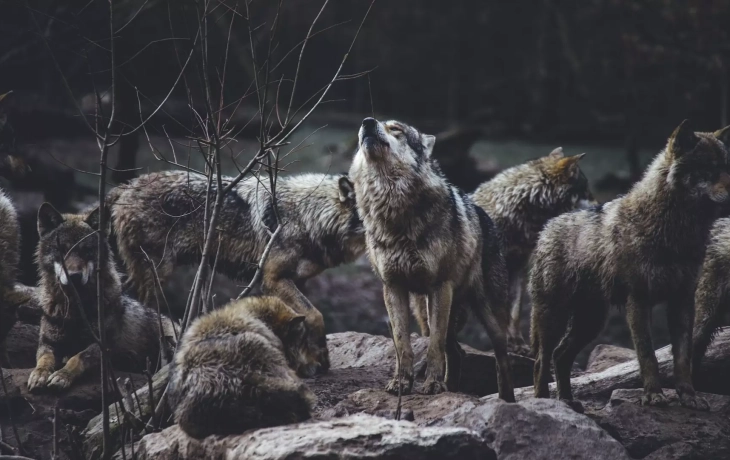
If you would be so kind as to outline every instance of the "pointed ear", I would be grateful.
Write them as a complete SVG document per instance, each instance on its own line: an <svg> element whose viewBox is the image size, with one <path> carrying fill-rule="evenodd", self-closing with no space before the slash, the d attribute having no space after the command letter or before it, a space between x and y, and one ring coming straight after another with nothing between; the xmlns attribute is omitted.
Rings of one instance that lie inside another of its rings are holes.
<svg viewBox="0 0 730 460"><path fill-rule="evenodd" d="M305 319L305 315L298 315L291 318L289 322L289 331L291 335L295 333L298 335L302 335L306 332Z"/></svg>
<svg viewBox="0 0 730 460"><path fill-rule="evenodd" d="M422 142L424 147L424 151L427 158L431 156L436 139L436 137L432 135L423 134L422 137Z"/></svg>
<svg viewBox="0 0 730 460"><path fill-rule="evenodd" d="M64 222L64 218L61 213L56 210L50 203L45 202L39 207L37 223L38 233L41 238L59 226Z"/></svg>
<svg viewBox="0 0 730 460"><path fill-rule="evenodd" d="M688 120L684 120L675 130L668 140L668 150L674 157L678 158L693 150L699 141L699 139L690 126Z"/></svg>
<svg viewBox="0 0 730 460"><path fill-rule="evenodd" d="M558 159L564 157L563 149L562 147L558 147L551 151L548 155L549 157Z"/></svg>
<svg viewBox="0 0 730 460"><path fill-rule="evenodd" d="M713 133L716 138L720 141L727 146L730 146L730 126L728 126L724 128Z"/></svg>
<svg viewBox="0 0 730 460"><path fill-rule="evenodd" d="M100 209L101 208L97 207L91 211L84 220L92 229L97 230L98 230L99 226L99 219Z"/></svg>
<svg viewBox="0 0 730 460"><path fill-rule="evenodd" d="M579 161L584 157L585 153L581 154L563 158L558 160L555 166L555 173L560 176L565 180L569 180L573 178L578 176L580 170L579 165Z"/></svg>
<svg viewBox="0 0 730 460"><path fill-rule="evenodd" d="M339 178L338 183L339 198L342 203L348 203L346 202L355 203L355 196L354 185L346 175L344 175Z"/></svg>

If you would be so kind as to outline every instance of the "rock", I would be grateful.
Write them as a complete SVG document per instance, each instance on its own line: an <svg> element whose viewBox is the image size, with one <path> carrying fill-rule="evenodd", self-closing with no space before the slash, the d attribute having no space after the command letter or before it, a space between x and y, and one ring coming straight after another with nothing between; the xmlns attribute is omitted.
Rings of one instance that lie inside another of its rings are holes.
<svg viewBox="0 0 730 460"><path fill-rule="evenodd" d="M632 349L605 344L599 344L594 348L589 357L586 369L587 373L596 372L600 372L621 363L636 359L636 352Z"/></svg>
<svg viewBox="0 0 730 460"><path fill-rule="evenodd" d="M444 427L459 426L475 431L481 435L496 453L499 460L540 459L551 460L558 458L567 458L601 460L630 459L623 446L587 416L575 412L566 404L557 400L543 399L530 399L514 404L509 404L499 400L476 404L470 403L464 404L435 424Z"/></svg>
<svg viewBox="0 0 730 460"><path fill-rule="evenodd" d="M200 441L188 437L176 425L161 432L145 436L136 446L137 460L229 459L260 460L290 458L323 459L398 459L402 458L437 459L496 459L494 453L475 432L462 428L424 428L409 422L388 420L383 418L361 414L331 421L314 422L257 430L241 435L221 438L213 436Z"/></svg>
<svg viewBox="0 0 730 460"><path fill-rule="evenodd" d="M615 390L621 389L643 388L643 384L640 377L638 361L635 359L610 367L602 371L587 373L571 379L571 383L574 397L584 403L587 409L598 409L606 404ZM704 392L730 396L730 327L719 330L704 359L695 382L695 389ZM659 365L660 375L660 381L664 387L673 387L674 383L673 374L673 359L670 345L655 351ZM533 396L533 388L520 388L515 391L516 398L520 400ZM550 383L550 389L552 397L556 396L555 383ZM488 400L495 399L495 395L489 395L482 399Z"/></svg>
<svg viewBox="0 0 730 460"><path fill-rule="evenodd" d="M691 444L683 442L672 444L663 447L643 459L646 460L704 460L707 459L697 452Z"/></svg>
<svg viewBox="0 0 730 460"><path fill-rule="evenodd" d="M38 347L39 327L34 325L17 322L6 337L6 345L11 367L16 368L34 368L36 361L36 352Z"/></svg>
<svg viewBox="0 0 730 460"><path fill-rule="evenodd" d="M710 404L710 412L704 412L680 407L675 390L664 389L665 394L670 400L669 407L646 407L639 404L643 390L617 390L613 392L607 405L601 410L590 415L615 438L622 443L633 457L642 458L652 453L656 459L673 458L730 458L730 397L718 395L700 393ZM693 447L688 450L687 445Z"/></svg>
<svg viewBox="0 0 730 460"><path fill-rule="evenodd" d="M415 394L402 396L401 407L402 419L413 421L420 426L426 426L453 412L454 408L469 404L474 405L480 403L476 397L460 393L443 393L435 396ZM339 403L333 408L322 414L322 418L333 417L340 417L362 412L369 414L392 418L397 408L398 397L379 389L363 389L355 392Z"/></svg>
<svg viewBox="0 0 730 460"><path fill-rule="evenodd" d="M371 372L384 375L383 388L391 376L395 363L395 354L392 338L352 332L328 334L328 344L332 369L363 369L366 374ZM496 361L492 352L482 352L466 345L462 345L466 355L463 364L460 392L481 396L497 392ZM518 355L510 355L512 365L514 387L532 385L534 360ZM411 334L411 342L414 354L414 362L418 363L425 359L429 338L421 337L416 334ZM362 385L351 391L362 389ZM375 385L369 388L380 388Z"/></svg>
<svg viewBox="0 0 730 460"><path fill-rule="evenodd" d="M85 429L81 434L83 441L83 447L85 458L91 460L100 458L102 452L103 430L101 413L89 421ZM149 388L146 378L143 384L134 385L134 388L138 388L135 399L139 401L140 406L134 405L134 415L145 423L149 422L152 412L149 402ZM152 378L153 402L156 407L166 388L169 377L169 365L165 365ZM117 404L111 404L109 408L110 418L110 431L114 449L121 447L119 431L122 426L123 417L117 410Z"/></svg>

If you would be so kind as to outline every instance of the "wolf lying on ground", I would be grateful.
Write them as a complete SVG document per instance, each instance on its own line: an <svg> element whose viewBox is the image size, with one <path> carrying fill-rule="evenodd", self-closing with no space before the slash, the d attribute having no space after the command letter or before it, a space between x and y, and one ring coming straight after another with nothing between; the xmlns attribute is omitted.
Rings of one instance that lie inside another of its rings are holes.
<svg viewBox="0 0 730 460"><path fill-rule="evenodd" d="M446 380L450 389L457 389L460 372L461 351L456 336L464 322L467 311L471 309L486 328L494 345L500 398L514 402L509 360L507 356L505 332L509 323L509 311L507 301L507 274L501 243L493 223L484 211L475 205L468 196L447 182L430 156L435 140L434 136L425 135L410 126L394 121L382 123L372 118L365 118L359 132L360 145L350 169L350 176L354 183L358 210L366 231L367 250L375 271L384 283L384 298L392 326L396 351L400 357L393 380L385 388L392 393L410 393L413 382L413 354L409 338L409 295L424 295L428 297L430 340L427 356L427 377L422 390L429 395L447 390Z"/></svg>
<svg viewBox="0 0 730 460"><path fill-rule="evenodd" d="M329 367L323 317L296 286L330 267L353 261L365 252L364 232L356 211L352 185L346 176L306 174L279 178L276 193L278 213L284 226L272 248L263 270L262 291L278 297L308 319L309 349L317 364L311 368L325 373ZM202 220L208 183L206 177L178 171L144 175L110 192L106 203L110 206L120 256L128 269L129 282L145 305L154 307L155 275L142 250L154 259L161 282L168 277L175 265L197 263L201 257L203 238ZM225 197L219 220L215 254L217 258L216 269L233 279L242 280L252 276L276 225L276 216L270 193L255 178L247 178ZM211 186L211 203L215 198L216 183ZM227 185L231 178L224 178L223 185Z"/></svg>
<svg viewBox="0 0 730 460"><path fill-rule="evenodd" d="M100 364L101 350L94 337L98 337L97 274L102 277L107 347L111 351L112 362L128 368L144 369L147 357L155 364L161 352L170 359L177 334L176 326L170 319L144 307L132 299L122 295L120 278L110 253L105 267L97 267L97 249L98 209L83 215L60 214L50 203L44 203L38 211L38 229L40 240L36 254L40 277L39 296L43 311L36 367L29 376L28 386L31 391L47 387L58 390L67 388L82 375ZM69 359L61 368L63 358ZM88 325L83 319L84 314L88 320Z"/></svg>
<svg viewBox="0 0 730 460"><path fill-rule="evenodd" d="M172 365L169 392L169 401L175 412L175 420L188 435L201 438L214 434L224 435L241 433L245 430L299 422L310 418L310 413L315 397L297 377L293 369L305 369L311 365L310 356L306 351L306 327L304 318L275 297L250 297L237 301L197 319L185 333Z"/></svg>
<svg viewBox="0 0 730 460"><path fill-rule="evenodd" d="M528 260L536 244L540 232L548 220L565 212L596 204L589 189L587 180L578 164L584 154L565 157L562 148L556 148L549 155L506 169L489 181L481 184L471 196L475 204L483 208L492 219L503 237L510 288L511 321L508 333L508 345L511 351L521 354L529 354L530 350L523 338L520 327L522 296L525 289ZM424 297L416 296L417 306L413 307L423 335L429 334Z"/></svg>
<svg viewBox="0 0 730 460"><path fill-rule="evenodd" d="M720 203L727 201L730 191L730 172L727 143L730 139L730 128L711 134L693 132L684 121L671 136L665 149L657 155L641 180L624 196L592 209L564 214L550 221L540 236L534 255L529 282L533 305L531 338L535 354L535 397L549 397L550 363L554 364L559 398L572 403L570 375L575 356L602 330L609 305L624 306L640 366L644 389L643 403L654 406L666 403L660 384L657 361L651 339L650 320L652 307L659 302L667 301L669 330L673 347L676 388L683 405L707 410L707 402L695 395L690 373L695 288L697 275L703 260L710 229Z"/></svg>

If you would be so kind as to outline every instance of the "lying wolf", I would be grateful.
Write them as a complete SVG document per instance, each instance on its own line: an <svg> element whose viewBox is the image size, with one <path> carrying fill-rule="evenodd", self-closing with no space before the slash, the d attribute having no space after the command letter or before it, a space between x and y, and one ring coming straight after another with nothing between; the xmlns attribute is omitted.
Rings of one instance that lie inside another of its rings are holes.
<svg viewBox="0 0 730 460"><path fill-rule="evenodd" d="M721 203L727 201L730 191L730 172L727 143L730 138L729 128L713 134L693 132L684 121L672 134L665 149L657 155L643 177L627 194L600 207L564 214L550 221L541 234L535 251L530 277L530 291L532 298L532 343L535 354L535 397L549 397L550 363L554 364L559 398L572 403L570 375L575 356L602 331L609 305L624 306L640 366L644 389L643 403L653 405L667 403L660 384L658 367L650 332L651 309L657 303L667 301L669 330L673 347L676 388L683 405L707 410L708 403L695 395L690 372L696 278L702 263L711 225Z"/></svg>
<svg viewBox="0 0 730 460"><path fill-rule="evenodd" d="M82 375L100 366L101 350L93 336L99 337L97 301L97 275L103 279L103 290L106 343L114 363L129 368L143 370L148 357L154 364L162 352L166 360L171 357L177 335L176 325L168 318L144 307L129 297L123 296L120 279L110 253L106 266L96 268L97 250L98 208L85 215L61 214L47 202L38 211L38 230L40 237L36 255L40 278L39 295L43 310L36 367L29 376L28 386L31 391L47 387L56 390L66 389ZM69 359L62 365L64 358Z"/></svg>
<svg viewBox="0 0 730 460"><path fill-rule="evenodd" d="M174 409L176 422L189 435L200 439L213 434L224 435L237 434L250 429L294 423L309 419L315 396L297 377L294 371L307 369L312 363L306 351L306 328L303 315L299 315L277 298L263 296L245 298L197 319L185 333L172 365L169 392L171 405Z"/></svg>
<svg viewBox="0 0 730 460"><path fill-rule="evenodd" d="M297 285L331 267L353 261L365 252L364 232L356 211L352 185L347 176L306 174L279 178L276 190L278 214L284 226L274 243L263 269L262 291L266 294L277 296L308 319L310 349L318 365L312 368L325 373L329 367L323 317L302 293ZM195 174L177 171L144 175L111 191L107 199L112 215L119 253L128 271L130 285L139 293L140 300L147 306L154 306L155 274L144 253L154 260L160 281L164 282L176 265L198 263L201 257L203 238L203 216L208 185L206 178ZM253 177L239 183L234 190L225 197L219 218L215 253L218 262L211 261L218 271L238 281L252 276L276 225L276 214L270 193ZM210 202L214 201L217 186L213 183ZM231 178L224 178L223 185L227 185Z"/></svg>
<svg viewBox="0 0 730 460"><path fill-rule="evenodd" d="M413 355L409 338L409 296L427 295L430 340L427 356L427 373L423 392L433 394L457 388L460 372L461 350L457 341L457 334L464 322L467 311L471 309L486 328L493 343L497 362L499 393L502 399L514 402L514 396L505 333L509 323L509 311L507 301L507 273L500 239L491 219L462 192L448 183L430 156L436 139L398 121L380 122L372 118L365 118L359 132L360 145L350 169L350 176L354 183L358 209L366 231L367 250L375 271L384 283L384 298L392 326L396 350L400 358L393 379L385 388L390 392L410 393L413 382Z"/></svg>

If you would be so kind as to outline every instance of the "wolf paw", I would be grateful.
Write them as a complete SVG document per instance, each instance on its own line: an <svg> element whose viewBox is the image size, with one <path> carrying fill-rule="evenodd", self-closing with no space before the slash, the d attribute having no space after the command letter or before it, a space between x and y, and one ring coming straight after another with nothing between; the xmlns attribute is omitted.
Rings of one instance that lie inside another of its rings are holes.
<svg viewBox="0 0 730 460"><path fill-rule="evenodd" d="M398 394L400 388L401 395L407 395L411 393L412 387L412 382L408 379L399 380L398 378L393 378L386 386L385 390L389 393L396 395Z"/></svg>
<svg viewBox="0 0 730 460"><path fill-rule="evenodd" d="M64 390L70 387L72 379L68 372L62 369L53 373L48 380L47 386L51 389L56 390Z"/></svg>
<svg viewBox="0 0 730 460"><path fill-rule="evenodd" d="M585 410L584 407L580 401L574 400L561 399L559 400L565 403L572 409L577 413L582 414L586 411Z"/></svg>
<svg viewBox="0 0 730 460"><path fill-rule="evenodd" d="M48 382L49 377L52 373L46 369L34 369L30 375L27 383L29 391L33 392L46 387Z"/></svg>
<svg viewBox="0 0 730 460"><path fill-rule="evenodd" d="M694 394L682 393L679 397L681 405L685 407L702 411L710 411L709 403L703 398Z"/></svg>
<svg viewBox="0 0 730 460"><path fill-rule="evenodd" d="M422 387L422 393L429 395L434 395L449 391L445 382L435 380L431 378L427 378Z"/></svg>
<svg viewBox="0 0 730 460"><path fill-rule="evenodd" d="M648 392L643 395L641 399L641 404L649 406L666 406L668 403L668 401L664 394L660 391L658 392Z"/></svg>

